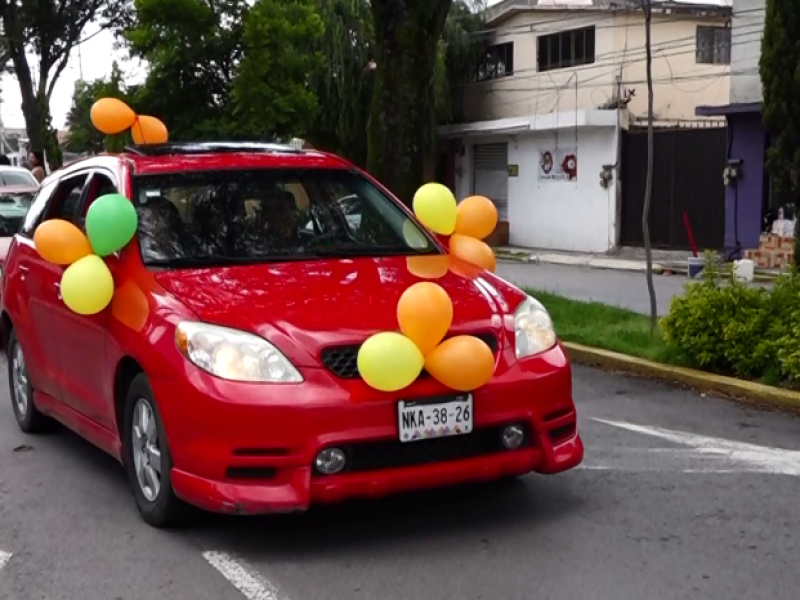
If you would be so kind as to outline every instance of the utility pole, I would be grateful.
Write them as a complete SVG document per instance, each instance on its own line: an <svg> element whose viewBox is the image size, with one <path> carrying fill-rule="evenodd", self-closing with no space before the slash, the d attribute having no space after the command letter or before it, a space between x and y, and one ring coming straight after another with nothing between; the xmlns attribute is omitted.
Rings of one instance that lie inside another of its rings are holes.
<svg viewBox="0 0 800 600"><path fill-rule="evenodd" d="M657 304L652 271L652 252L649 227L649 215L652 196L654 161L654 137L653 124L654 114L652 68L652 44L651 35L652 13L652 0L641 0L645 18L646 68L646 74L648 93L647 167L646 184L642 218L642 225L646 259L646 279L650 302L651 332L655 334L657 326Z"/></svg>
<svg viewBox="0 0 800 600"><path fill-rule="evenodd" d="M78 57L79 75L79 79L82 83L84 81L82 65L81 43L78 43L77 46Z"/></svg>

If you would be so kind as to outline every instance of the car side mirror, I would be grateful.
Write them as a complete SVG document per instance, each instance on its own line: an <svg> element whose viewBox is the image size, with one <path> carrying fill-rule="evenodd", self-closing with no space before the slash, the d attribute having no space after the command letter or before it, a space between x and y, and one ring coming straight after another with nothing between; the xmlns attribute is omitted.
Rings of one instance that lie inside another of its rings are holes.
<svg viewBox="0 0 800 600"><path fill-rule="evenodd" d="M112 276L117 274L120 267L120 252L116 252L112 254L104 257L104 261L112 274Z"/></svg>

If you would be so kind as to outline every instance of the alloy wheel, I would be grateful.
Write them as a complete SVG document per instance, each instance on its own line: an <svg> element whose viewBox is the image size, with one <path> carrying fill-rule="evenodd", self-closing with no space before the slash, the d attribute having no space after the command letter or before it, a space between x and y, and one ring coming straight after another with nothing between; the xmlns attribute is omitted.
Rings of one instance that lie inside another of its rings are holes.
<svg viewBox="0 0 800 600"><path fill-rule="evenodd" d="M28 377L25 359L21 346L15 343L12 361L12 372L15 408L16 407L19 418L24 418L27 414L29 405L28 382Z"/></svg>
<svg viewBox="0 0 800 600"><path fill-rule="evenodd" d="M134 464L134 469L140 490L147 501L154 502L158 497L161 487L161 454L156 420L151 402L144 398L139 398L134 407L132 429L132 444Z"/></svg>

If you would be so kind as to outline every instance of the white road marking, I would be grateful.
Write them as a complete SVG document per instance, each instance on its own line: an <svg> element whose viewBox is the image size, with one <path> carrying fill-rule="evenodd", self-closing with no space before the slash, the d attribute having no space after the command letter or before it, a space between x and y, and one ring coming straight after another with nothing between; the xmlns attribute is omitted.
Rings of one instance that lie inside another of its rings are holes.
<svg viewBox="0 0 800 600"><path fill-rule="evenodd" d="M246 565L240 560L224 552L207 551L202 554L204 559L222 575L248 600L289 600L284 596L279 596L276 588L262 577L255 571Z"/></svg>
<svg viewBox="0 0 800 600"><path fill-rule="evenodd" d="M625 430L661 439L673 443L691 447L698 455L707 458L716 458L729 462L747 465L743 468L729 470L736 472L744 471L784 475L800 477L800 451L762 446L750 443L741 442L656 427L645 426L624 422L593 418L594 421Z"/></svg>
<svg viewBox="0 0 800 600"><path fill-rule="evenodd" d="M10 560L12 556L12 553L1 550L0 551L0 570L7 565L7 564Z"/></svg>

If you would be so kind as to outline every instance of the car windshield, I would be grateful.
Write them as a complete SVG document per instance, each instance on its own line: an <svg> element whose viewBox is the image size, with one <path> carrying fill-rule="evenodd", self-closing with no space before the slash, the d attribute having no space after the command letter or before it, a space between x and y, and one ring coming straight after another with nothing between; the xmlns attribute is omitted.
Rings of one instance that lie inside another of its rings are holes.
<svg viewBox="0 0 800 600"><path fill-rule="evenodd" d="M0 178L5 186L38 186L38 182L33 175L23 170L16 171L6 170L2 170L0 173Z"/></svg>
<svg viewBox="0 0 800 600"><path fill-rule="evenodd" d="M34 192L15 192L11 193L0 191L0 237L7 237L12 236L17 233L31 205L34 196Z"/></svg>
<svg viewBox="0 0 800 600"><path fill-rule="evenodd" d="M350 169L296 169L224 170L137 176L134 181L135 202L139 216L138 238L145 264L178 268L336 257L438 254L440 250L430 236L392 200L360 174Z"/></svg>

